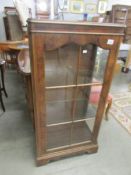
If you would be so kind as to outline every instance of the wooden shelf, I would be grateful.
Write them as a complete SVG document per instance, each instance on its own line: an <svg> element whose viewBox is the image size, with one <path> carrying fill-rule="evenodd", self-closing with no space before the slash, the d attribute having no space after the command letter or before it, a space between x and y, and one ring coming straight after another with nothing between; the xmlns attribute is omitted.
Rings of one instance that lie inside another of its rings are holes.
<svg viewBox="0 0 131 175"><path fill-rule="evenodd" d="M86 105L86 100L82 99L84 100L80 100L76 101L76 108L74 116L73 115L73 107L74 101L70 101L66 102L63 101L47 103L46 107L47 123L48 125L55 124L59 125L65 123L63 122L68 122L78 120L85 120L95 118L96 114L97 107L90 104L88 104L88 109Z"/></svg>

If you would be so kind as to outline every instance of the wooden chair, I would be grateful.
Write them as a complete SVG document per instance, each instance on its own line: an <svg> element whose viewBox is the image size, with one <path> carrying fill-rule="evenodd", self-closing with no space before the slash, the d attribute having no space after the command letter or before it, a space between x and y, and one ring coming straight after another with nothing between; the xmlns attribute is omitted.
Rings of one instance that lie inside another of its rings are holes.
<svg viewBox="0 0 131 175"><path fill-rule="evenodd" d="M15 65L16 69L17 67L17 57L20 50L18 49L17 48L18 45L22 44L26 44L29 42L26 40L21 40L19 41L10 41L0 42L0 51L3 56L3 58L6 62L7 65L11 64Z"/></svg>
<svg viewBox="0 0 131 175"><path fill-rule="evenodd" d="M94 105L98 105L99 101L102 88L102 86L100 85L96 85L98 86L92 86L91 91L90 98L89 99L90 103ZM105 119L108 120L108 113L110 108L112 104L112 96L109 92L106 102L105 111L104 110Z"/></svg>
<svg viewBox="0 0 131 175"><path fill-rule="evenodd" d="M6 64L10 64L11 63L12 65L12 60L10 54L9 55L10 48L9 50L9 45L7 44L0 43L0 50L2 58L3 59L6 61Z"/></svg>

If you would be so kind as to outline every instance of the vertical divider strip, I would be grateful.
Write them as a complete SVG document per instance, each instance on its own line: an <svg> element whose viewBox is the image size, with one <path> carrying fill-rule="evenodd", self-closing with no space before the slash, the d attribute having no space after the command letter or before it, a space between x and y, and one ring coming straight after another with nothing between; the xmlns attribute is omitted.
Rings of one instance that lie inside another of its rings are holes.
<svg viewBox="0 0 131 175"><path fill-rule="evenodd" d="M72 106L72 119L71 130L70 141L70 145L72 143L73 129L73 123L75 115L76 109L76 100L78 87L76 87L78 86L74 87L73 99ZM77 86L78 82L79 68L80 61L81 55L81 46L79 46L78 58L77 59L76 74L75 81Z"/></svg>

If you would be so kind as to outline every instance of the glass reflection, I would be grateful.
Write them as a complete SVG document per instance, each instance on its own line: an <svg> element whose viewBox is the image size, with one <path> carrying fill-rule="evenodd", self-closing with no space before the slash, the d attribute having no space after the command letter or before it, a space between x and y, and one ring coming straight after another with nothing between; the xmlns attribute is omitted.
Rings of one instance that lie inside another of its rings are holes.
<svg viewBox="0 0 131 175"><path fill-rule="evenodd" d="M108 50L104 50L95 46L91 44L80 46L72 43L61 47L58 49L46 52L45 59L45 74L46 92L45 96L46 102L47 129L47 148L50 149L62 147L84 142L91 140L91 133L92 133L98 106L101 92L104 73L106 66L107 62ZM65 139L63 141L63 135Z"/></svg>

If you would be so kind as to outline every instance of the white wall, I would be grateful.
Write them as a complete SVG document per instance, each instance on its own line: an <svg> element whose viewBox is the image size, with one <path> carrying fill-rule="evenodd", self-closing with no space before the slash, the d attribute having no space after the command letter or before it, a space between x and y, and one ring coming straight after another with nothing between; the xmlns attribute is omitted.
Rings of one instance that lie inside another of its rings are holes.
<svg viewBox="0 0 131 175"><path fill-rule="evenodd" d="M4 24L3 21L4 12L2 11L4 11L4 7L7 6L14 6L13 0L0 0L0 41L4 41L6 39L5 34ZM35 5L31 2L34 2L34 0L24 0L25 4L29 7L31 8L31 7ZM34 10L33 13L34 15Z"/></svg>
<svg viewBox="0 0 131 175"><path fill-rule="evenodd" d="M11 0L1 0L0 3L0 41L3 40L5 40L5 32L3 31L5 31L3 23L3 11L5 6L13 6L13 1Z"/></svg>
<svg viewBox="0 0 131 175"><path fill-rule="evenodd" d="M14 0L0 0L0 27L1 25L0 32L0 41L3 40L5 40L5 35L3 21L3 11L5 6L14 6L13 1ZM108 0L108 8L106 9L111 10L112 5L117 4L131 5L131 0ZM26 4L30 7L34 6L33 5L32 2L35 0L23 0L25 1L25 5ZM96 1L98 0L94 0L92 1Z"/></svg>
<svg viewBox="0 0 131 175"><path fill-rule="evenodd" d="M108 0L108 10L111 10L112 6L112 5L117 4L130 5L131 5L131 0Z"/></svg>

